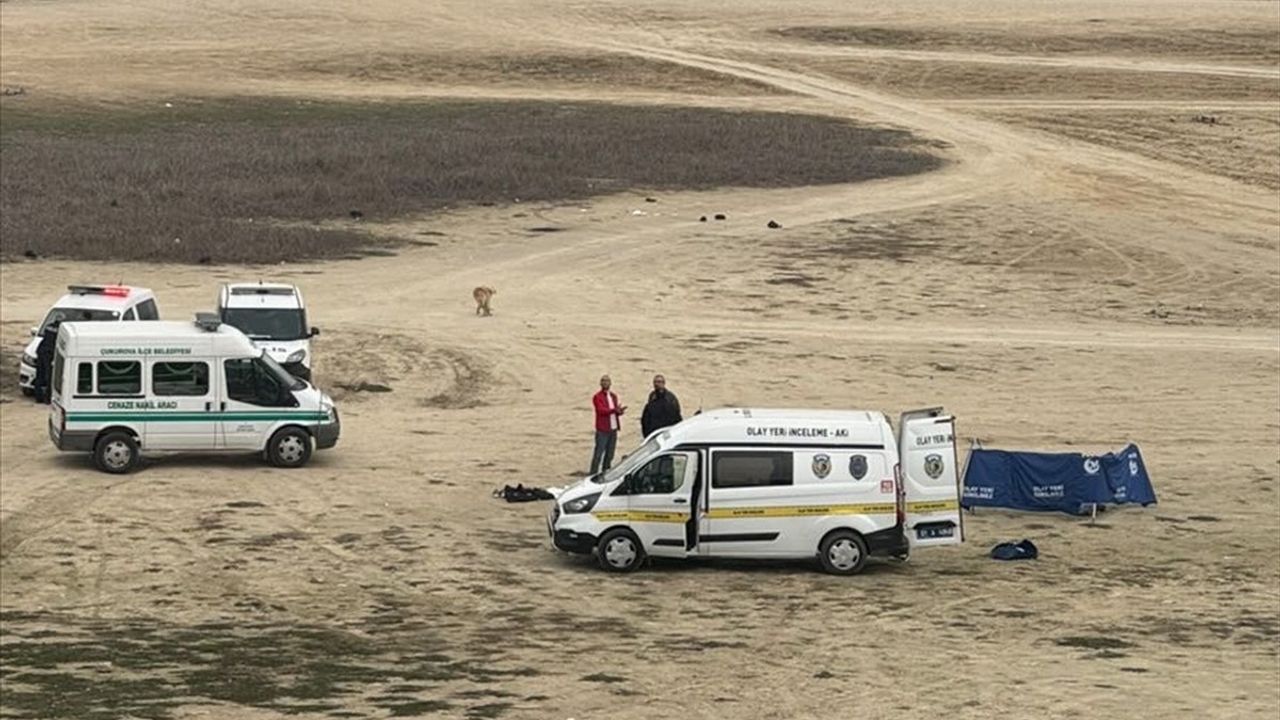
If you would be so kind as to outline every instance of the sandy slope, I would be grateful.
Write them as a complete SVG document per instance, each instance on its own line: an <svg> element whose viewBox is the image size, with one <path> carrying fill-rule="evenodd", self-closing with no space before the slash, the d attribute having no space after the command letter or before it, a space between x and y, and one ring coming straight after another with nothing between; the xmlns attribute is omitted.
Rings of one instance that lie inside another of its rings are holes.
<svg viewBox="0 0 1280 720"><path fill-rule="evenodd" d="M905 97L807 70L752 27L864 22L1049 24L1098 15L1176 27L1228 27L1271 19L1273 3L1107 5L1099 3L874 5L858 11L823 2L778 13L768 3L620 4L439 3L427 10L397 2L313 3L303 12L245 0L220 3L5 3L2 7L4 82L113 99L151 93L224 92L255 67L254 91L296 91L280 57L346 50L610 49L768 83L797 95L715 101L740 107L799 108L904 127L943 143L952 165L932 175L839 187L670 194L649 205L631 194L567 206L489 208L394 224L386 233L442 232L441 245L353 263L275 268L113 267L60 262L0 266L5 343L12 344L66 281L120 277L155 288L169 317L208 307L218 280L267 274L302 283L319 325L322 383L388 382L390 395L343 394L344 441L301 473L270 472L251 459L164 458L130 479L107 478L49 449L39 410L17 401L1 405L0 603L7 612L53 612L20 628L132 616L153 630L151 643L216 619L283 629L316 625L393 644L397 636L469 669L398 690L393 652L382 684L356 684L332 701L357 713L386 714L387 696L447 701L441 714L493 713L501 717L888 717L944 713L957 717L1275 717L1278 691L1280 480L1280 205L1274 191L1173 162L1000 122L945 102ZM637 407L649 375L664 371L686 405L867 406L891 411L942 403L960 415L962 432L999 447L1106 450L1132 440L1142 444L1162 499L1158 509L1121 511L1093 526L1076 519L985 514L968 519L969 545L882 567L851 583L795 566L663 566L630 578L612 578L546 552L541 507L496 505L487 491L507 481L560 484L587 464L590 418L585 399L602 370ZM1276 68L1162 58L1065 58L1043 59L1069 68L1121 63L1131 70L1276 76ZM1026 536L1042 545L1042 561L1011 568L982 558L992 542ZM326 94L436 94L450 89L332 82ZM178 715L274 716L196 697ZM468 290L481 283L499 288L493 319L471 316ZM119 73L85 72L104 52L117 59ZM900 248L896 254L849 250L862 242ZM728 212L726 223L696 223L709 212Z"/></svg>

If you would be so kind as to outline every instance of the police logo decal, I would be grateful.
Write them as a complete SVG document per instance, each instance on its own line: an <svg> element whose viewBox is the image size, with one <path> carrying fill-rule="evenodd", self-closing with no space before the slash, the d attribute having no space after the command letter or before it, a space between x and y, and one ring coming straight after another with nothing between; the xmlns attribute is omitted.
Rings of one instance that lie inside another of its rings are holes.
<svg viewBox="0 0 1280 720"><path fill-rule="evenodd" d="M812 464L812 471L815 476L820 479L824 479L830 474L831 468L831 464L830 457L825 454L816 454L813 459Z"/></svg>
<svg viewBox="0 0 1280 720"><path fill-rule="evenodd" d="M1084 462L1083 467L1086 473L1090 475L1096 475L1100 470L1100 460L1097 458L1091 457L1085 459Z"/></svg>
<svg viewBox="0 0 1280 720"><path fill-rule="evenodd" d="M854 454L850 459L849 466L851 476L856 480L860 480L867 474L868 468L868 462L866 456L858 454Z"/></svg>
<svg viewBox="0 0 1280 720"><path fill-rule="evenodd" d="M941 455L931 454L925 457L924 468L925 472L930 478L935 479L939 478L943 473L945 466Z"/></svg>

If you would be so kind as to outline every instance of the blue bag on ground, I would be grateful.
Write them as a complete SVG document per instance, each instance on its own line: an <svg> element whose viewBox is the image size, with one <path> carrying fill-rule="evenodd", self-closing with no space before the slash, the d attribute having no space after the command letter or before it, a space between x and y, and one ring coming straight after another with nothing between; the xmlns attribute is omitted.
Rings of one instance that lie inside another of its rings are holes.
<svg viewBox="0 0 1280 720"><path fill-rule="evenodd" d="M998 544L992 549L990 555L993 559L1004 560L1034 559L1038 557L1038 548L1029 539L1024 539L1018 543L1006 542Z"/></svg>

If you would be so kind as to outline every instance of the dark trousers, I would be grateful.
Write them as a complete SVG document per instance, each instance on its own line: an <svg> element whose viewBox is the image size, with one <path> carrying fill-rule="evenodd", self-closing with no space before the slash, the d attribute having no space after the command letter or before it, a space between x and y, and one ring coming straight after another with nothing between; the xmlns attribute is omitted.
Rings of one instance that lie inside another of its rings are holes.
<svg viewBox="0 0 1280 720"><path fill-rule="evenodd" d="M616 448L617 436L617 431L596 431L594 449L591 463L590 474L594 475L599 472L608 470L611 466Z"/></svg>

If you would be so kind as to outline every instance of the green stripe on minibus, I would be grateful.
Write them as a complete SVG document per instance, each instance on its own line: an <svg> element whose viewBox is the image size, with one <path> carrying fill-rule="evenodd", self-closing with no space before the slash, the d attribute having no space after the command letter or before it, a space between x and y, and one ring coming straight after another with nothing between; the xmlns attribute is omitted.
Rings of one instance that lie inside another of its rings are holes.
<svg viewBox="0 0 1280 720"><path fill-rule="evenodd" d="M66 419L67 423L78 422L82 423L93 422L190 422L215 421L273 421L277 420L322 421L326 419L325 413L274 413L168 412L151 412L147 413L125 412L116 413L69 413Z"/></svg>

